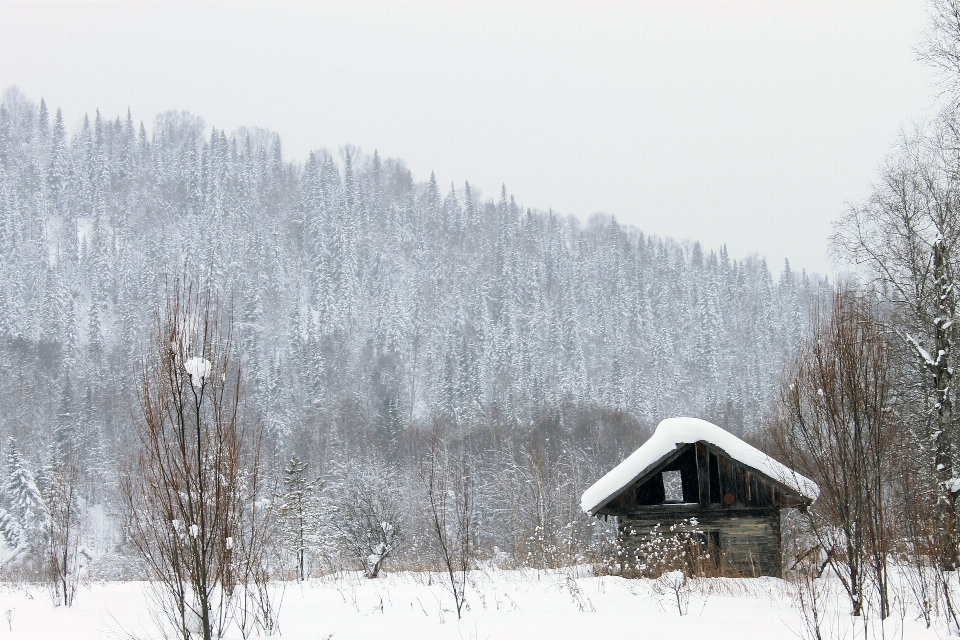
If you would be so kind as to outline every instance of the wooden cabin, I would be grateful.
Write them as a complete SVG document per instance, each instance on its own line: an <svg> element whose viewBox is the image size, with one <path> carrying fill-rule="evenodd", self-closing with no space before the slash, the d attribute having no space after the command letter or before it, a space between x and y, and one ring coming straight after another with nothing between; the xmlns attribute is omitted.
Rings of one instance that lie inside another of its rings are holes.
<svg viewBox="0 0 960 640"><path fill-rule="evenodd" d="M663 530L686 519L695 518L704 541L711 543L721 572L733 576L769 575L780 576L782 571L780 523L781 510L785 508L806 508L817 498L818 488L812 481L798 474L719 427L703 420L688 418L676 418L662 421L652 437L632 455L598 481L584 493L581 503L583 509L594 516L617 517L622 558L635 558L654 527L659 524ZM630 563L622 562L623 575L638 574Z"/></svg>

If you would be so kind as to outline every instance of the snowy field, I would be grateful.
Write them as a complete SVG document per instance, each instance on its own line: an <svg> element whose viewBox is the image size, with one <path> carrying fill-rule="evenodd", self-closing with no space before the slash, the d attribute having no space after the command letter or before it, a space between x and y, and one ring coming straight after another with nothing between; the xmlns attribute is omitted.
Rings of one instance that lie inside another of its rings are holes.
<svg viewBox="0 0 960 640"><path fill-rule="evenodd" d="M547 572L488 570L473 572L467 594L469 609L458 622L449 592L429 573L396 573L369 581L355 574L340 574L303 584L291 583L277 587L282 603L279 615L281 638L298 640L395 638L400 639L500 639L620 637L637 638L698 638L750 640L794 640L805 637L802 621L794 603L790 585L776 578L703 580L691 595L687 615L681 617L673 600L652 581L610 577L577 577L573 569ZM159 638L146 606L142 583L107 583L84 586L71 609L53 607L45 591L2 587L2 610L13 614L1 620L0 638L32 639ZM946 629L927 629L910 615L893 615L882 629L872 626L867 636L902 639L946 637ZM864 638L863 629L853 625L841 600L825 611L824 638Z"/></svg>

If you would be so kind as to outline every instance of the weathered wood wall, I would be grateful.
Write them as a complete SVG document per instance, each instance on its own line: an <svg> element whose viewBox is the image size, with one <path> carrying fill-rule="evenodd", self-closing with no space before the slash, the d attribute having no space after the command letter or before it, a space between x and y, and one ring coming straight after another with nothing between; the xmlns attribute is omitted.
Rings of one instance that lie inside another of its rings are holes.
<svg viewBox="0 0 960 640"><path fill-rule="evenodd" d="M659 522L662 531L688 518L696 518L700 529L719 546L721 574L733 576L782 575L780 509L788 507L805 507L810 501L777 481L738 461L708 443L702 441L681 446L650 467L649 471L625 488L597 511L598 515L612 515L619 518L623 570L625 575L636 575L634 568L641 545L649 539L649 533ZM663 471L680 471L683 487L683 502L667 502L663 482Z"/></svg>
<svg viewBox="0 0 960 640"><path fill-rule="evenodd" d="M621 557L623 574L627 576L637 575L634 566L642 544L649 539L649 532L659 523L662 531L686 518L696 518L698 528L708 536L712 533L719 537L719 570L723 575L736 576L781 576L782 568L780 522L780 511L775 509L753 509L701 511L688 505L665 505L660 509L648 508L619 516L620 543L623 553Z"/></svg>

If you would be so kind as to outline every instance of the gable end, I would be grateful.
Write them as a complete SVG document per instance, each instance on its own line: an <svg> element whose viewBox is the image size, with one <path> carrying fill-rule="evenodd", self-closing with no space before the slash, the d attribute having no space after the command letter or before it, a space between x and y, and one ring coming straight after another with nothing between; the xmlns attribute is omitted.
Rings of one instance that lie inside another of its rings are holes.
<svg viewBox="0 0 960 640"><path fill-rule="evenodd" d="M722 449L704 441L679 445L675 450L663 456L621 490L599 505L593 513L600 515L625 515L655 508L685 508L689 510L729 510L767 508L805 507L813 501L789 487L758 470L735 459ZM664 473L670 474L670 481L676 482L678 475L682 483L682 490L674 489L671 496L664 479Z"/></svg>

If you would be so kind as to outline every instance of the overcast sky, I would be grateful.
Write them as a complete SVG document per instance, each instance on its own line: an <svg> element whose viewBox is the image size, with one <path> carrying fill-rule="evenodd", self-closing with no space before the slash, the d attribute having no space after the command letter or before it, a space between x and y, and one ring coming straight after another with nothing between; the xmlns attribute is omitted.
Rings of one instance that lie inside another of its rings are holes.
<svg viewBox="0 0 960 640"><path fill-rule="evenodd" d="M926 23L924 1L866 2L761 1L725 2L294 3L0 2L0 88L16 84L29 98L62 108L69 124L97 108L111 117L131 111L149 127L158 111L187 108L218 128L261 126L280 132L287 157L303 161L311 149L349 144L405 159L417 179L425 180L433 169L442 184L470 182L492 197L503 182L524 206L588 216L600 210L649 232L700 241L712 249L725 242L734 257L757 252L778 272L786 256L796 268L833 273L826 249L831 225L849 201L864 199L878 166L905 125L930 113L934 95L929 74L912 52Z"/></svg>

